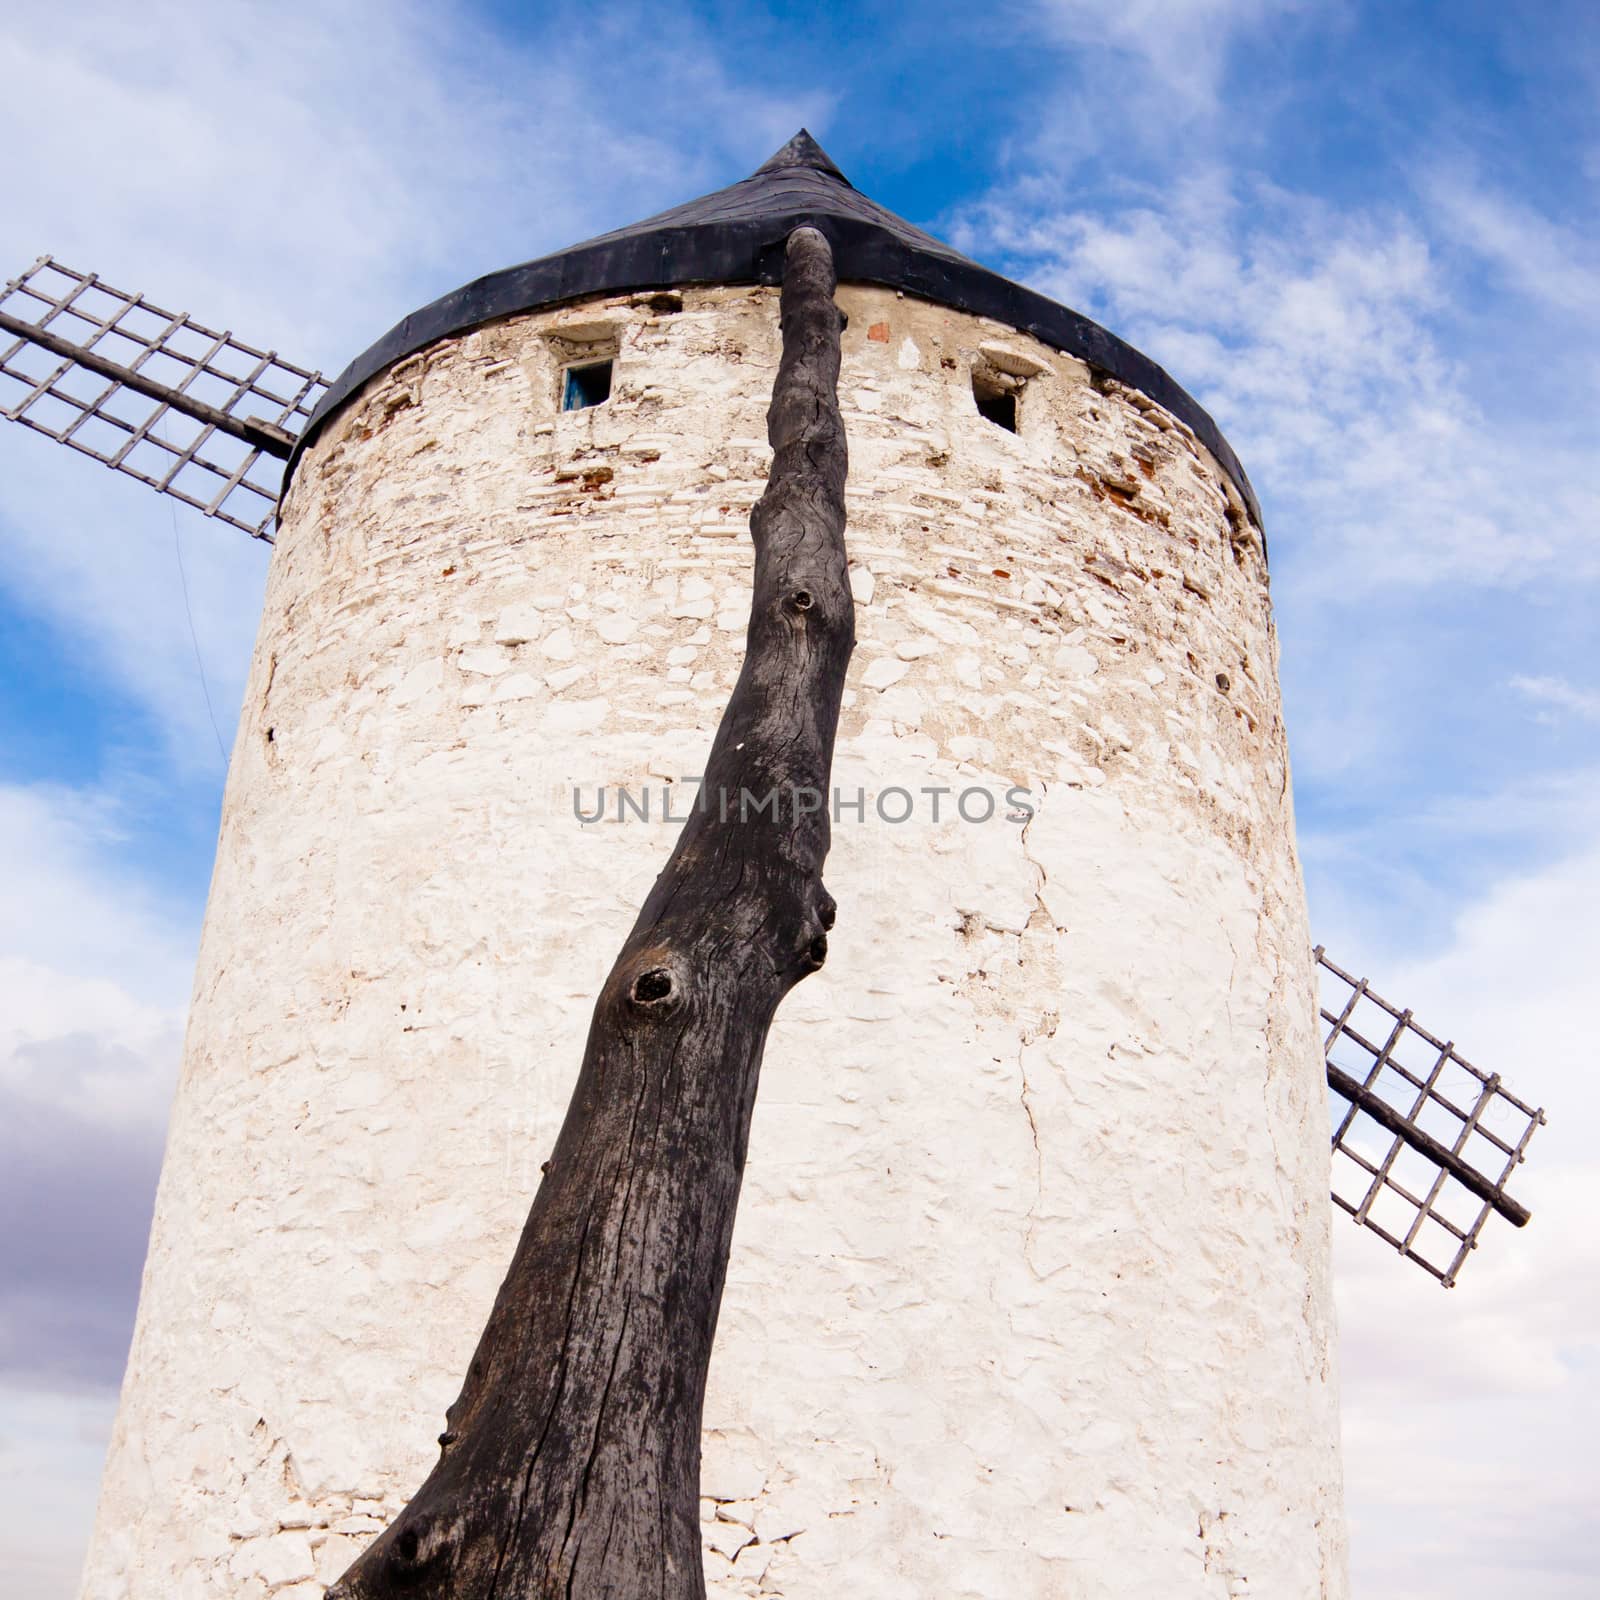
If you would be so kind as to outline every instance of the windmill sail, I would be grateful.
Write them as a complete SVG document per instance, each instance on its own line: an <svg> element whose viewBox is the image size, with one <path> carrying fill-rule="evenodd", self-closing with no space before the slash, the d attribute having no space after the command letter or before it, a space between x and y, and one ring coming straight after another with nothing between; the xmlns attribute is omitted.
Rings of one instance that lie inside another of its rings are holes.
<svg viewBox="0 0 1600 1600"><path fill-rule="evenodd" d="M321 376L181 315L166 311L46 256L0 291L0 413L257 538L270 541L284 464L326 386Z"/></svg>
<svg viewBox="0 0 1600 1600"><path fill-rule="evenodd" d="M1324 1044L1333 1115L1333 1199L1338 1206L1450 1288L1492 1211L1521 1228L1531 1214L1504 1191L1544 1113L1505 1090L1498 1075L1481 1071L1413 1020L1411 1011L1397 1008L1329 959L1320 945L1315 951L1325 1000L1320 1014L1330 1028Z"/></svg>

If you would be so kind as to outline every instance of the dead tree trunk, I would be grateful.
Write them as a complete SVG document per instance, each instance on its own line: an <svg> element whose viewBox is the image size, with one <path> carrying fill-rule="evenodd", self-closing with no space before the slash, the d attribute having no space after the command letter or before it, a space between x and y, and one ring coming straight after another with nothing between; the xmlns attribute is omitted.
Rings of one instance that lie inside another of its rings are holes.
<svg viewBox="0 0 1600 1600"><path fill-rule="evenodd" d="M819 877L830 839L826 796L840 700L855 632L844 545L845 436L836 401L840 327L831 250L819 231L801 227L789 238L781 305L783 351L767 422L775 456L766 489L751 515L756 577L745 662L713 744L699 804L658 879L598 999L574 1096L509 1270L441 1439L441 1458L410 1504L329 1592L329 1600L385 1600L399 1596L457 1600L696 1600L704 1595L698 1513L702 1404L766 1034L783 995L823 962L835 908Z"/></svg>

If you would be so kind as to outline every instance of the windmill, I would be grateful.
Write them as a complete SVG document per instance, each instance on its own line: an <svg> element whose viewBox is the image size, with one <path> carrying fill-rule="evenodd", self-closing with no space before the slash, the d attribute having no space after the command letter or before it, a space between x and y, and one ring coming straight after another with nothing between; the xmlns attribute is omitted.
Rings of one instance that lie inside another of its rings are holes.
<svg viewBox="0 0 1600 1600"><path fill-rule="evenodd" d="M633 673L660 670L646 646L634 647L639 624L626 603L598 611L594 584L561 566L565 590L548 594L539 569L555 559L526 530L566 526L601 549L617 537L622 495L654 519L646 552L624 552L629 574L609 591L633 601L661 591L649 624L678 640L661 656L677 674L652 709L632 714L657 739L697 691L693 669L725 628L714 583L704 579L739 520L732 506L751 497L737 483L752 476L746 368L771 371L770 287L782 278L782 243L795 226L819 226L833 245L852 333L845 350L852 425L852 526L861 518L869 560L855 569L858 603L870 609L881 586L887 648L869 663L862 682L891 706L888 732L864 730L862 752L927 738L925 727L941 728L957 767L985 771L982 718L921 710L902 698L901 681L928 662L925 707L986 693L999 711L1005 699L967 664L967 630L986 647L1014 652L1025 685L1028 648L1007 635L1001 623L1020 620L1047 644L1061 673L1075 671L1085 655L1142 642L1161 663L1128 678L1128 688L1192 724L1201 685L1231 736L1263 732L1263 767L1276 763L1275 674L1254 664L1272 646L1250 582L1261 561L1258 511L1242 469L1209 417L1158 367L1089 321L987 273L859 195L807 136L801 135L743 184L596 241L475 283L409 318L329 386L318 375L44 258L7 286L0 305L0 407L7 416L256 537L272 538L285 465L295 478L282 515L295 534L275 561L274 625L264 625L247 716L249 774L235 777L229 801L236 858L253 820L281 818L270 797L296 781L295 764L342 759L338 734L316 710L316 696L336 692L311 662L365 624L384 572L404 574L391 582L389 598L426 614L418 629L449 633L447 672L462 674L456 713L466 725L495 707L547 696L541 728L588 739L599 698L570 698L586 667L606 685L627 669L619 660L586 664L573 636L588 628L609 645L635 651ZM1322 976L1323 1066L1333 1127L1334 1201L1345 1212L1449 1287L1476 1245L1491 1210L1520 1226L1528 1214L1505 1190L1542 1115L1334 962L1319 949L1298 958ZM1021 1076L1020 1099L1034 1147L1005 1157L1036 1190L1022 1209L1024 1268L1046 1284L1067 1271L1085 1215L1078 1197L1051 1192L1059 1157L1049 1149L1050 1089L1028 1074L1047 1062L1063 1017L1037 993L1025 1008L1023 976L996 972L1006 962L1025 975L1040 941L1069 945L1081 911L1053 868L1075 862L1070 849L1030 822L1012 855L1045 883L1034 905L997 909L977 893L971 905L953 904L952 947L966 965L950 968L951 950L917 952L960 1005L938 1025L943 1039L958 1025L981 1057L1004 1034ZM393 1502L408 1471L412 1441L382 1430L372 1448L386 1470L380 1493L353 1494L348 1449L335 1447L321 1462L300 1418L292 1429L262 1415L257 1459L240 1467L243 1446L217 1445L250 1488L253 1473L278 1479L259 1525L226 1537L254 1551L252 1573L280 1573L285 1583L310 1579L300 1569L313 1554L318 1579L337 1575L321 1553L340 1539L378 1530L374 1502ZM831 1466L840 1504L795 1510L795 1486L758 1478L738 1450L740 1438L769 1439L794 1423L734 1406L708 1455L709 1547L727 1558L726 1588L743 1581L762 1552L780 1565L800 1528L855 1515L874 1470ZM138 1431L140 1372L178 1371L203 1334L191 1317L170 1307L176 1289L151 1289L164 1270L155 1263L133 1357L125 1432ZM1238 616L1216 624L1222 634L1255 627L1260 648L1202 661L1191 648L1179 700L1166 648L1166 623L1129 626L1122 614L1140 585L1172 598L1144 616L1179 617L1175 634L1200 639L1212 624L1189 620L1239 590ZM1089 806L1098 788L1115 790L1139 758L1135 740L1123 737L1123 709L1085 726L1098 765L1079 782L1082 755L1062 750L1053 794ZM1224 1533L1225 1499L1246 1492L1225 1487L1199 1516L1207 1571L1275 1560L1262 1547L1284 1533L1270 1518L1232 1510L1234 1533ZM466 447L450 444L451 415L465 410L474 413L473 434L525 468L470 492L486 497L469 518L450 506L447 485L462 481L459 459L439 478L433 465ZM273 890L240 865L221 910L210 912L203 968L218 973L247 913L259 916L277 905ZM314 526L325 540L336 527L347 547L339 602L319 613L317 638L292 640L283 620L299 607L317 614L322 554L305 530ZM191 1036L185 1094L220 1104L234 1092L217 1086L214 1064L227 1059L234 1022L217 1019ZM173 1166L170 1155L160 1226L176 1241L220 1191L212 1176ZM439 688L433 660L402 655L390 677L339 703L360 717L365 693L400 707L425 701ZM1196 873L1220 872L1207 851L1172 868L1182 892L1160 901L1179 922L1195 900L1236 916L1241 890L1197 886ZM151 1558L118 1523L131 1510L125 1499L101 1506L100 1572L145 1573ZM1224 558L1220 567L1187 566L1181 536L1205 494ZM1030 530L1045 526L1068 490L1076 498L1068 519L1048 535L1068 553L1072 583L1041 560ZM858 996L856 1028L900 1028L938 1054L910 1013ZM598 862L592 840L566 868L545 880L581 913L587 911L582 879ZM448 623L434 611L433 592L450 590L453 579L502 592L493 616L467 595L450 601L467 615ZM1018 531L991 549L977 525L975 503L1003 522L1007 492L1015 496ZM1153 1018L1144 1033L1124 1041L1121 1060L1161 1060L1163 1019ZM470 764L449 738L406 736L441 771ZM407 1033L426 1029L436 995L412 993L394 1022ZM1119 1137L1108 1127L1093 1148L1066 1146L1122 1183L1123 1167L1106 1153ZM1109 1092L1136 1122L1139 1079L1113 1062ZM316 1009L309 967L278 974L298 1010ZM1289 902L1299 890L1282 875L1292 847L1288 842L1259 870ZM639 749L621 736L576 747L625 764ZM335 1036L337 1016L300 1025L303 1047L313 1052ZM956 847L952 861L981 887L988 864L982 850ZM1107 952L1101 991L1080 996L1090 1008L1109 993L1130 993ZM1183 781L1223 792L1231 781L1201 759ZM455 912L437 912L469 951L482 936ZM452 788L449 808L424 795L416 807L435 821L467 802ZM915 574L884 535L885 528L903 531L916 551ZM1063 1559L1085 1557L1074 1527L1053 1537ZM233 1400L218 1400L206 1428L234 1429ZM499 523L522 530L506 549L492 546L484 530ZM932 1150L953 1149L958 1130L942 1125L926 1133ZM1238 1199L1223 1180L1202 1174L1197 1180L1212 1198ZM1266 1182L1239 1191L1244 1209L1266 1204ZM1091 809L1084 813L1115 847L1111 814ZM516 666L537 650L543 672L536 686ZM359 758L380 767L395 755L381 740ZM1310 1037L1310 1014L1284 1024L1285 1038ZM1031 1288L1011 1308L1012 1327L1032 1313ZM1142 978L1159 980L1161 963L1188 958L1175 945ZM394 654L393 642L362 639L361 653ZM249 847L284 867L276 846L258 838ZM291 667L301 675L290 710L282 684ZM1300 1126L1307 1113L1286 1104L1274 1114ZM938 876L937 858L914 864L918 879ZM303 828L282 850L306 849L314 831ZM662 374L693 374L676 397ZM212 1135L227 1130L226 1118L200 1112ZM384 891L374 888L368 912L381 923ZM1062 1313L1090 1315L1090 1306L1066 1296ZM318 1134L324 1153L340 1145L331 1125ZM960 407L971 420L952 424L940 406ZM1173 886L1151 879L1141 891L1157 898ZM364 462L364 452L385 462L383 481ZM303 462L317 455L317 482L308 485ZM1241 1484L1251 1471L1246 1449L1235 1466ZM443 892L431 877L417 882L427 896ZM897 626L897 604L921 632ZM1134 852L1108 852L1132 871ZM683 471L674 479L657 465L665 458ZM1323 1521L1338 1521L1322 1489ZM1113 446L1102 447L1101 427L1114 430ZM339 1206L340 1192L325 1188L321 1198ZM889 1465L914 1476L909 1457ZM1262 1022L1263 1039L1279 1026L1270 1017ZM1324 1469L1311 1463L1302 1489ZM734 1310L764 1304L754 1293ZM1295 1538L1306 1548L1317 1540L1303 1530ZM910 893L899 884L883 883L885 893ZM366 1214L388 1220L388 1203ZM678 524L673 506L694 507ZM933 1502L960 1499L929 1490ZM1115 960L1142 961L1124 948ZM1133 1527L1143 1513L1123 1508ZM896 1500L886 1488L873 1505ZM1123 1257L1107 1242L1107 1262ZM387 494L387 510L370 511Z"/></svg>

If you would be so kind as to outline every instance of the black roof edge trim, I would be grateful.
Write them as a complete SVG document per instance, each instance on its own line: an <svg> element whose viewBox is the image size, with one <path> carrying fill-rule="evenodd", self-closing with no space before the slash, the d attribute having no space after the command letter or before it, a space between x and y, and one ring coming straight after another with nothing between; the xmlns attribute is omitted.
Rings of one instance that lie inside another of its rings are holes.
<svg viewBox="0 0 1600 1600"><path fill-rule="evenodd" d="M793 214L628 232L584 244L482 277L408 315L352 362L328 388L297 442L284 476L285 493L303 453L326 425L369 381L408 357L444 339L458 337L495 320L597 296L705 285L772 285L780 281L783 243L794 228L806 224L821 230L833 246L838 281L893 289L1024 332L1145 395L1191 429L1231 479L1258 528L1263 526L1259 503L1239 460L1211 417L1162 367L1091 319L963 258L920 250L866 220L801 210Z"/></svg>

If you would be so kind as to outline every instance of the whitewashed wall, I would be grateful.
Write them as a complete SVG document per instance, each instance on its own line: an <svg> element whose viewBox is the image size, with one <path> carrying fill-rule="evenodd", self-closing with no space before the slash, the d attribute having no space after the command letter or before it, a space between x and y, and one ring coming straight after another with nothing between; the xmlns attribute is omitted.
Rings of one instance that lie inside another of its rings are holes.
<svg viewBox="0 0 1600 1600"><path fill-rule="evenodd" d="M1327 1117L1260 538L1207 453L1167 415L1019 334L885 291L849 288L842 397L852 450L849 537L860 629L835 771L846 801L826 879L841 905L828 966L785 1003L769 1047L708 1401L704 1512L712 1594L998 1600L1345 1594L1328 1263ZM233 767L141 1309L83 1592L88 1600L312 1600L420 1482L564 1108L596 989L671 841L670 826L614 821L616 784L651 792L698 771L742 653L750 556L745 520L765 476L764 410L777 355L775 291L685 290L681 311L625 297L517 319L415 357L374 384L306 456L287 504ZM581 414L555 410L561 359L618 340L613 399ZM1029 376L1016 437L976 415L972 363ZM968 823L952 812L961 790L995 795L995 818ZM883 821L876 797L909 790L911 820ZM591 810L604 783L612 821L579 823L572 786ZM1032 821L1004 820L1012 785L1032 791Z"/></svg>

